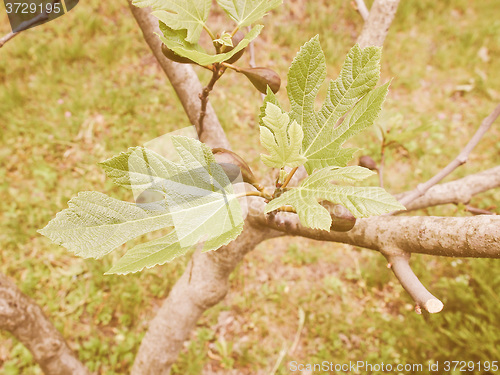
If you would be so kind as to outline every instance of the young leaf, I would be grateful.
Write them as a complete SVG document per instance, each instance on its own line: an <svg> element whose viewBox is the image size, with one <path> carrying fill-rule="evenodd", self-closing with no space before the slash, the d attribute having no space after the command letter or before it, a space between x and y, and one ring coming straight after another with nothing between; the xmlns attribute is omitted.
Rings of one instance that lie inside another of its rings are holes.
<svg viewBox="0 0 500 375"><path fill-rule="evenodd" d="M263 28L263 25L257 25L253 27L251 31L247 33L237 46L230 51L224 53L213 55L207 53L197 44L190 43L185 40L186 30L173 30L164 24L160 23L160 28L163 34L159 36L163 43L170 49L179 55L190 59L200 65L208 65L221 62L226 61L248 46L249 43L258 36Z"/></svg>
<svg viewBox="0 0 500 375"><path fill-rule="evenodd" d="M282 4L282 0L217 0L217 2L224 10L237 24L239 28L250 25L264 17L266 13Z"/></svg>
<svg viewBox="0 0 500 375"><path fill-rule="evenodd" d="M344 206L357 218L384 214L392 211L406 209L399 202L382 188L374 187L358 187L333 185L331 181L353 182L362 180L374 173L368 169L356 166L342 168L330 167L319 170L302 181L300 186L286 192L282 195L268 203L266 207L266 213L290 204L296 211L303 226L315 229L330 230L332 220L329 211L319 204L318 200L325 200Z"/></svg>
<svg viewBox="0 0 500 375"><path fill-rule="evenodd" d="M168 227L175 227L167 236L131 249L110 272L125 273L138 271L145 267L151 267L157 264L162 264L187 251L199 242L204 242L203 251L213 250L230 242L240 234L243 226L243 219L240 205L234 194L231 183L221 166L217 164L210 148L197 140L180 136L172 136L172 142L182 162L176 163L167 160L150 150L142 148L134 148L102 163L107 175L120 185L137 190L155 190L163 193L164 198L153 210L113 199L99 193L83 193L69 202L69 208L59 214L40 232L78 254L87 257L101 257L127 241L149 232Z"/></svg>
<svg viewBox="0 0 500 375"><path fill-rule="evenodd" d="M133 0L132 4L138 7L153 7L152 15L156 17L171 29L178 30L187 29L187 34L185 40L190 43L197 43L199 39L202 30L206 25L205 23L208 17L211 5L211 0Z"/></svg>
<svg viewBox="0 0 500 375"><path fill-rule="evenodd" d="M327 138L325 134L315 142L315 146L308 149L304 153L308 160L306 167L309 173L313 170L329 166L344 166L352 159L353 155L358 149L352 148L342 148L342 145L350 138L372 125L378 116L388 91L389 82L371 91L363 97L347 115L338 127L330 129Z"/></svg>
<svg viewBox="0 0 500 375"><path fill-rule="evenodd" d="M294 121L290 122L289 116L283 112L278 106L268 102L265 111L265 115L262 120L264 126L260 126L260 138L262 145L266 148L270 155L261 154L262 162L268 166L278 168L282 168L286 166L293 168L304 164L306 160L300 153L303 136L302 128Z"/></svg>
<svg viewBox="0 0 500 375"><path fill-rule="evenodd" d="M362 50L356 44L349 52L338 78L330 83L326 100L318 114L314 109L314 104L316 96L326 76L326 66L325 59L317 36L303 46L293 62L288 74L288 84L287 89L291 107L290 117L295 120L302 126L304 131L303 154L308 160L305 166L308 172L328 166L344 166L351 158L356 149L342 149L342 145L346 140L373 123L381 109L381 105L385 97L386 88L382 88L365 101L361 100L372 90L379 78L381 50L377 47L368 47ZM356 116L347 123L347 118L341 123L342 132L335 127L339 121L354 105Z"/></svg>
<svg viewBox="0 0 500 375"><path fill-rule="evenodd" d="M146 210L134 204L117 200L98 192L80 192L77 197L71 199L68 203L69 208L58 213L54 219L50 221L46 227L38 232L79 256L86 258L100 258L126 242L147 233L175 225L169 211L163 210Z"/></svg>

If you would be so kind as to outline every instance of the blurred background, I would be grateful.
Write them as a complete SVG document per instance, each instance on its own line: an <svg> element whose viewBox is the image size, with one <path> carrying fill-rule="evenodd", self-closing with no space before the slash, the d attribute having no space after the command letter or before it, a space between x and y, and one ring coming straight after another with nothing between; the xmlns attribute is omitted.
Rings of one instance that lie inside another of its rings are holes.
<svg viewBox="0 0 500 375"><path fill-rule="evenodd" d="M0 49L0 271L16 281L21 290L37 301L88 367L98 374L127 374L148 323L187 263L188 257L131 276L102 276L123 253L124 247L99 261L80 259L36 233L81 190L96 190L124 200L132 200L131 193L113 185L95 163L176 129L190 125L172 88L146 45L125 1L113 2L83 1L68 14L49 23L24 32ZM424 363L447 360L486 361L500 360L500 260L474 260L413 256L413 268L422 281L446 306L439 315L416 315L413 304L378 253L344 245L292 238L267 241L250 253L231 278L231 289L226 299L203 316L175 366L173 374L269 374L278 362L277 374L289 374L287 362L294 360L303 363L366 361L373 363ZM381 83L393 78L389 96L378 123L393 141L386 151L385 186L392 194L402 192L431 177L457 155L482 121L500 101L500 25L498 0L469 1L465 0L402 0L384 46ZM255 44L255 63L278 71L284 83L278 97L286 104L285 80L288 67L301 45L318 33L326 55L329 79L336 78L344 58L360 32L364 22L350 1L316 0L285 0L283 6L264 19L265 28ZM243 76L230 71L217 85L210 98L233 146L262 178L270 172L259 162L258 119L261 96ZM0 374L41 374L28 351L10 335L0 331ZM448 181L495 166L500 160L500 127L496 123L474 151L469 162L452 174ZM354 143L377 162L381 159L379 131L375 128L357 137ZM475 197L470 205L499 213L499 189ZM451 205L416 212L420 215L470 215L464 207ZM209 22L217 32L232 28L224 14L216 9ZM11 31L3 3L0 7L0 36ZM209 82L209 72L197 69L202 82ZM248 66L249 56L247 52L237 65ZM326 84L317 101L321 104L326 91ZM378 184L376 176L367 183Z"/></svg>

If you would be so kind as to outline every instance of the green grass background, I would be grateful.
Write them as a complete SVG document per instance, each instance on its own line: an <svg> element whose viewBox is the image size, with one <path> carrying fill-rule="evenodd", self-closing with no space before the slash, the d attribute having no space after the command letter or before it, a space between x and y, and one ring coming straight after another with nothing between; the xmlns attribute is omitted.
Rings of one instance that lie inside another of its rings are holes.
<svg viewBox="0 0 500 375"><path fill-rule="evenodd" d="M36 233L81 190L97 190L129 201L132 197L106 180L96 163L130 147L142 144L165 133L189 125L177 98L147 47L125 2L80 1L79 5L66 16L21 34L0 50L0 271L14 279L22 290L37 301L79 356L97 374L127 374L149 321L185 267L187 258L130 276L102 276L124 249L98 261L79 259ZM289 374L288 361L345 363L360 360L375 363L424 363L448 360L485 361L500 360L500 260L464 260L414 256L411 264L426 286L446 304L442 313L430 316L414 314L412 302L387 268L381 254L348 246L297 239L279 239L260 244L231 277L231 291L223 302L205 313L174 369L174 374L270 374L283 349L288 350L276 373ZM386 188L393 193L404 191L427 179L454 158L484 118L500 100L500 25L498 0L467 1L463 0L431 1L402 1L383 50L382 81L394 78L381 120L401 142L387 151ZM362 29L362 20L348 1L317 1L291 0L264 20L265 28L255 47L257 64L275 69L285 81L288 66L301 45L318 33L326 55L329 78L336 78L344 57ZM259 163L257 115L262 98L242 76L229 72L210 97L233 145L263 177L270 172ZM0 374L41 374L28 351L7 333L0 333ZM496 123L472 155L469 163L453 173L453 179L497 165L500 159L500 127ZM374 130L357 137L354 143L378 161L380 144ZM498 212L499 189L474 198L472 205ZM462 207L448 206L424 210L416 214L468 215ZM212 28L221 31L230 28L220 12L213 13ZM3 5L0 9L0 34L10 31ZM303 328L299 323L299 311L306 313ZM200 79L207 81L207 72L199 70ZM291 350L296 334L301 333L296 346ZM248 64L248 53L239 64ZM278 94L285 103L285 89Z"/></svg>

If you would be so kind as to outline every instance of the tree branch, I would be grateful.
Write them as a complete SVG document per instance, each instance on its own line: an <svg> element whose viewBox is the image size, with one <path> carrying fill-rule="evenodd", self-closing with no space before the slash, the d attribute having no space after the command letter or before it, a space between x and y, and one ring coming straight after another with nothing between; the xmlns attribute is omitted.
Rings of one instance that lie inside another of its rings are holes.
<svg viewBox="0 0 500 375"><path fill-rule="evenodd" d="M437 313L441 311L443 307L443 303L435 297L426 289L412 270L409 264L410 254L402 252L400 255L389 255L387 258L390 267L400 282L403 287L414 300L416 303L416 310L419 314L421 306L430 313Z"/></svg>
<svg viewBox="0 0 500 375"><path fill-rule="evenodd" d="M0 273L0 328L9 332L28 348L44 373L52 375L89 375L90 373L70 349L62 336L44 314L39 306L31 299L22 293L7 277Z"/></svg>
<svg viewBox="0 0 500 375"><path fill-rule="evenodd" d="M160 33L157 19L150 14L151 8L138 8L134 6L129 2L130 9L142 31L144 38L148 44L161 67L166 74L177 94L191 123L195 125L201 141L212 147L218 147L230 149L230 145L212 106L208 102L203 122L203 133L199 124L199 118L201 111L201 102L199 96L202 92L202 85L193 69L190 65L176 63L166 58L161 51L161 42L155 32Z"/></svg>
<svg viewBox="0 0 500 375"><path fill-rule="evenodd" d="M422 195L432 187L438 183L460 166L466 163L470 154L474 148L479 142L500 114L500 103L487 118L484 119L476 132L468 143L455 159L437 174L426 182L418 185L416 189L405 195L399 202L405 206Z"/></svg>
<svg viewBox="0 0 500 375"><path fill-rule="evenodd" d="M457 204L462 203L466 204L476 195L489 190L500 187L500 166L492 168L475 174L473 174L457 180L442 184L436 185L431 188L422 196L406 204L407 211L416 210L428 207L452 203ZM402 201L406 195L412 192L408 192L395 196L398 200Z"/></svg>
<svg viewBox="0 0 500 375"><path fill-rule="evenodd" d="M357 41L361 48L369 46L382 46L384 42L391 24L394 18L399 2L399 0L375 0L370 10L369 16L365 22L361 33Z"/></svg>
<svg viewBox="0 0 500 375"><path fill-rule="evenodd" d="M250 251L259 243L266 239L283 235L281 233L268 229L254 228L245 223L245 229L239 237L228 245L221 248L216 251L204 253L196 252L190 261L184 273L176 283L154 318L151 322L147 333L142 342L131 372L132 375L166 375L177 358L179 352L183 347L183 343L187 340L197 321L204 311L218 303L224 298L228 290L228 280L229 276L246 254Z"/></svg>
<svg viewBox="0 0 500 375"><path fill-rule="evenodd" d="M369 11L365 4L363 0L355 0L356 5L356 9L360 14L364 21L366 22L369 16Z"/></svg>
<svg viewBox="0 0 500 375"><path fill-rule="evenodd" d="M417 253L437 256L458 257L500 258L500 217L496 215L486 215L470 217L439 217L417 216L410 217L394 216L372 217L358 220L352 229L348 232L326 231L316 230L303 227L299 221L297 215L289 213L278 213L272 217L264 215L264 202L258 199L252 199L250 216L251 225L270 228L292 235L305 237L321 241L339 242L378 251L387 255L391 255L391 248L397 256L402 248L406 253Z"/></svg>

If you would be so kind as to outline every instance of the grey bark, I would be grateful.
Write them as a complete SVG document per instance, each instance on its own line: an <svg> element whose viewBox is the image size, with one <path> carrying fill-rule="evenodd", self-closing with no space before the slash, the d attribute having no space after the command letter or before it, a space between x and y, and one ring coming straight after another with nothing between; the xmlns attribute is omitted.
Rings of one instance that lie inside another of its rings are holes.
<svg viewBox="0 0 500 375"><path fill-rule="evenodd" d="M323 231L306 228L301 226L297 216L289 213L278 213L273 220L269 220L264 214L264 202L254 202L252 206L254 211L250 216L253 224L278 230L290 235L306 237L321 241L329 241L343 243L379 251L385 255L400 255L402 250L406 253L417 253L437 256L458 257L500 258L500 217L495 215L486 215L470 217L387 216L358 219L353 229L348 232Z"/></svg>
<svg viewBox="0 0 500 375"><path fill-rule="evenodd" d="M62 336L48 319L36 302L25 295L5 276L0 273L0 329L8 331L28 348L44 373L48 375L89 375L90 373L70 349Z"/></svg>
<svg viewBox="0 0 500 375"><path fill-rule="evenodd" d="M422 196L410 202L405 205L408 211L414 210L451 203L456 204L462 203L467 204L475 195L500 187L500 166L492 168L475 174L473 174L457 180L442 184L436 185L431 188ZM410 193L410 192L395 196L400 200Z"/></svg>
<svg viewBox="0 0 500 375"><path fill-rule="evenodd" d="M381 46L383 45L390 26L396 13L399 2L399 0L375 0L372 5L368 18L364 24L362 31L357 41L361 48L369 46Z"/></svg>
<svg viewBox="0 0 500 375"><path fill-rule="evenodd" d="M179 352L190 335L202 313L222 300L228 291L228 280L229 276L246 254L250 251L259 243L266 239L281 235L280 233L269 229L254 228L245 223L245 230L236 240L214 252L201 253L195 252L184 273L174 286L169 295L151 322L147 333L142 342L131 372L132 375L166 375L170 373L170 368L177 358Z"/></svg>

